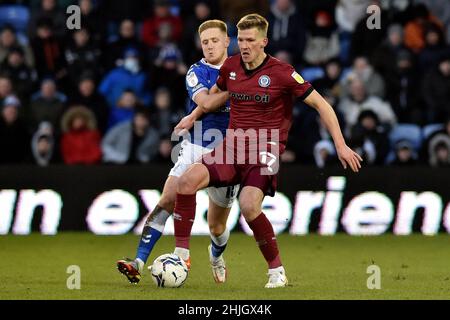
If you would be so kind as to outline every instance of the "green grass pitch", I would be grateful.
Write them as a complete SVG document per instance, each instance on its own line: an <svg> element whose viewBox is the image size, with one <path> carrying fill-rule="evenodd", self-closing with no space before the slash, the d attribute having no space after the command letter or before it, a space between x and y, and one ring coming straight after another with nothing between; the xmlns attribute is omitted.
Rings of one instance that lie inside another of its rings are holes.
<svg viewBox="0 0 450 320"><path fill-rule="evenodd" d="M9 235L0 237L0 299L174 299L178 300L199 299L413 299L450 299L450 237L444 234L432 237L419 235L405 236L386 235L375 237L353 237L346 235L327 237L312 235L295 237L285 234L278 236L279 246L290 284L287 288L269 290L263 288L267 280L265 263L252 237L239 233L232 233L225 256L229 271L227 284L215 285L211 274L207 253L208 237L196 236L191 239L192 269L184 286L178 289L156 288L146 268L139 285L132 285L116 270L115 261L125 256L133 257L138 239L136 235L112 236L97 236L87 233L61 233L55 236L44 236L37 234L29 236L17 236ZM371 290L367 289L367 267L373 263L381 267L381 290ZM81 269L81 290L69 290L66 285L67 279L70 275L66 272L69 265L78 265ZM159 255L173 251L174 236L166 236L161 238L150 258L149 262Z"/></svg>

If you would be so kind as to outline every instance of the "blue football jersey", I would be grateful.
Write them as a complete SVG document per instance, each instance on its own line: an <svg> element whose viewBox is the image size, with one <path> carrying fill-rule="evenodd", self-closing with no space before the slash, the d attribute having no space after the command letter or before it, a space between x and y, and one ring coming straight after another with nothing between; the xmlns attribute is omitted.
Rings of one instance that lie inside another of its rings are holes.
<svg viewBox="0 0 450 320"><path fill-rule="evenodd" d="M215 112L206 113L199 119L202 124L201 137L199 129L194 135L194 126L190 131L192 143L206 147L212 148L222 141L229 123L229 101L227 104L219 109ZM219 74L220 66L211 65L202 58L200 61L192 65L188 71L186 77L186 86L190 100L187 109L188 107L187 113L190 114L197 106L193 99L194 99L195 95L202 91L211 89L215 83ZM214 134L212 139L204 136L205 131L209 129L217 129L222 133L222 137L219 140Z"/></svg>

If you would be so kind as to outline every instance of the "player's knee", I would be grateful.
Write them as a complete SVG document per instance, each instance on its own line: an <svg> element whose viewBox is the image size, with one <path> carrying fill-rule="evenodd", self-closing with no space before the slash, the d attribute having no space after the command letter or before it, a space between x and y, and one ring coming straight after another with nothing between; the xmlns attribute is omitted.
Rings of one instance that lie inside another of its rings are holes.
<svg viewBox="0 0 450 320"><path fill-rule="evenodd" d="M226 228L226 225L218 222L209 222L209 226L210 234L216 237L217 237L223 234Z"/></svg>
<svg viewBox="0 0 450 320"><path fill-rule="evenodd" d="M247 221L252 221L256 216L260 214L260 209L259 205L257 205L252 201L245 199L240 201L240 205L241 213Z"/></svg>

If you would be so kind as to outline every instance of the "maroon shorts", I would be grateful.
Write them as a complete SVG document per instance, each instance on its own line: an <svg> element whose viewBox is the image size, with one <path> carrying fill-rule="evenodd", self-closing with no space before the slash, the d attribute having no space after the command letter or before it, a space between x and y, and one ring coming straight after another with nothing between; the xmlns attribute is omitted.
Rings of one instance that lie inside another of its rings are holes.
<svg viewBox="0 0 450 320"><path fill-rule="evenodd" d="M274 196L277 186L277 180L278 174L267 174L267 164L261 163L259 159L255 164L248 163L224 163L227 161L215 162L205 159L213 157L218 149L224 149L223 145L220 145L210 153L203 156L201 162L205 165L209 172L210 179L209 186L220 187L240 184L240 191L246 186L252 186L260 189L265 195Z"/></svg>
<svg viewBox="0 0 450 320"><path fill-rule="evenodd" d="M274 196L277 185L277 175L261 175L261 166L254 164L239 165L227 164L204 164L209 171L210 179L209 186L219 187L240 184L240 190L246 186L252 186L260 189L265 195Z"/></svg>

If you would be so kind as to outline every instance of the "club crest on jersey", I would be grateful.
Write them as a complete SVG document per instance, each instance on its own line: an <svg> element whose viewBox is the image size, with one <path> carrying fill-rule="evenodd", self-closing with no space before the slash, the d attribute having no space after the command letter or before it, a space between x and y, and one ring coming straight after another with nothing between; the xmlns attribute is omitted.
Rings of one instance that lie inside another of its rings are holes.
<svg viewBox="0 0 450 320"><path fill-rule="evenodd" d="M271 81L269 76L265 75L263 75L259 77L258 82L260 86L261 87L265 88L269 86Z"/></svg>
<svg viewBox="0 0 450 320"><path fill-rule="evenodd" d="M192 87L196 86L198 83L198 79L195 73L196 72L191 72L187 75L186 79L189 86Z"/></svg>
<svg viewBox="0 0 450 320"><path fill-rule="evenodd" d="M236 72L230 72L229 75L229 79L232 80L236 80Z"/></svg>

